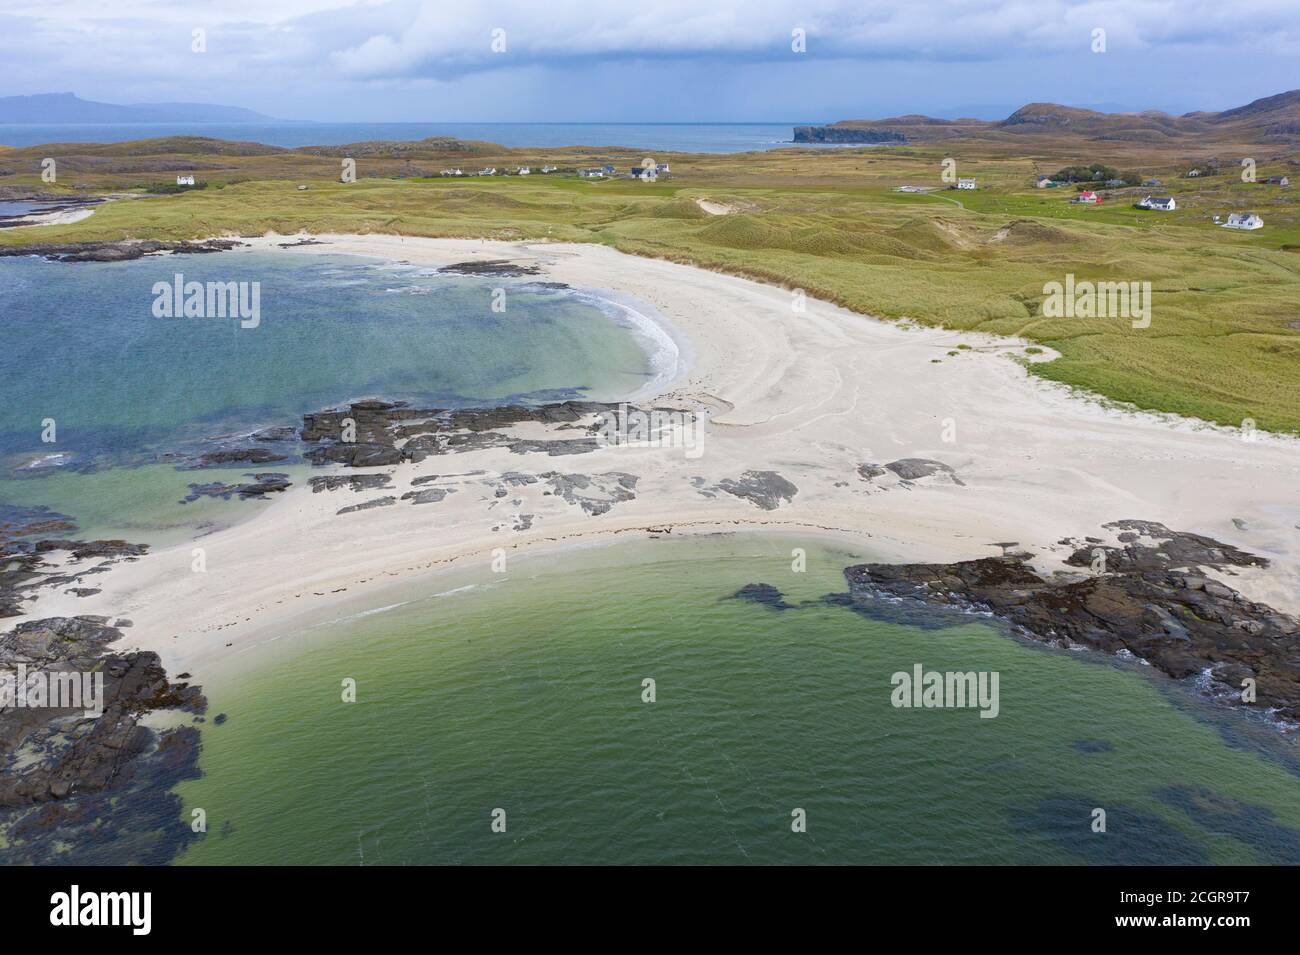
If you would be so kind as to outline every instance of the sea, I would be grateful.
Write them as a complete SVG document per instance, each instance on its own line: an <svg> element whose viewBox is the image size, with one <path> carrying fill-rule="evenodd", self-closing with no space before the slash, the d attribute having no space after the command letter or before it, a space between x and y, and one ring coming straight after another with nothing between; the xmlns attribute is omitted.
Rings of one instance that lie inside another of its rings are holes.
<svg viewBox="0 0 1300 955"><path fill-rule="evenodd" d="M1271 729L1222 720L1206 703L1135 661L1058 650L1018 640L982 618L943 619L923 628L892 618L889 604L867 616L824 600L844 588L843 567L871 556L818 538L718 535L706 538L649 540L509 561L502 574L483 563L315 626L279 634L209 681L200 778L179 785L184 819L204 809L208 832L178 851L180 864L468 865L473 864L1251 864L1300 862L1300 786ZM985 719L977 709L912 709L893 706L893 675L926 670L998 673L999 714ZM761 581L781 590L785 609L735 597L740 587Z"/></svg>
<svg viewBox="0 0 1300 955"><path fill-rule="evenodd" d="M486 141L512 148L581 146L638 148L666 152L730 153L766 150L791 146L795 125L815 125L819 121L798 121L787 123L649 123L629 124L595 123L197 123L137 124L0 124L0 145L20 147L48 143L98 142L107 143L173 136L201 136L287 147L343 144L375 140L415 140L437 136Z"/></svg>
<svg viewBox="0 0 1300 955"><path fill-rule="evenodd" d="M328 254L232 251L149 258L114 263L56 263L33 256L0 259L0 380L6 381L6 400L0 406L0 508L49 508L77 522L80 534L158 544L184 537L192 528L241 518L256 501L187 500L191 483L244 480L250 466L196 471L177 468L203 451L248 444L247 436L264 428L300 426L303 414L371 397L406 401L417 407L451 408L579 398L612 400L643 392L676 376L677 346L648 315L598 292L507 278L458 275L402 263ZM178 273L185 283L241 283L258 291L259 317L255 328L238 318L157 317L158 284L174 289ZM291 460L251 469L289 472L302 464Z"/></svg>

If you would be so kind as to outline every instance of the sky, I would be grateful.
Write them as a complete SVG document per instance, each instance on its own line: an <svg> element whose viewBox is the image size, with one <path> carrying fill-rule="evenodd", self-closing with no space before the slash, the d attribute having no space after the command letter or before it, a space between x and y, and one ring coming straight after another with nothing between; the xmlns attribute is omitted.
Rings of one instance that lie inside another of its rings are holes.
<svg viewBox="0 0 1300 955"><path fill-rule="evenodd" d="M1054 102L1112 110L1219 110L1300 86L1300 0L637 0L447 0L188 0L0 0L0 96L71 91L84 98L114 103L201 102L246 107L278 118L349 122L811 122L917 114L1001 118L1027 102Z"/></svg>

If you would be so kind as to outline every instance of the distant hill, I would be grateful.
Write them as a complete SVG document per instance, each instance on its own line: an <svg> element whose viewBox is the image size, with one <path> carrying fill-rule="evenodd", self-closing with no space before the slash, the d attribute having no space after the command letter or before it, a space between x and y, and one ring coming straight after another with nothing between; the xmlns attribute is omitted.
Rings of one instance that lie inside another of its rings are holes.
<svg viewBox="0 0 1300 955"><path fill-rule="evenodd" d="M1154 110L1125 113L1111 113L1047 103L1030 103L999 122L973 119L946 120L914 115L875 120L847 120L824 126L795 128L794 142L880 143L885 142L938 142L958 139L1007 142L1030 138L1055 137L1098 141L1171 142L1195 139L1200 141L1300 145L1300 89L1254 100L1247 105L1219 112L1194 112L1176 116Z"/></svg>
<svg viewBox="0 0 1300 955"><path fill-rule="evenodd" d="M243 108L197 103L162 103L122 105L85 100L72 93L52 93L24 96L0 97L0 124L72 124L101 123L116 124L190 122L237 123L277 122L274 118Z"/></svg>

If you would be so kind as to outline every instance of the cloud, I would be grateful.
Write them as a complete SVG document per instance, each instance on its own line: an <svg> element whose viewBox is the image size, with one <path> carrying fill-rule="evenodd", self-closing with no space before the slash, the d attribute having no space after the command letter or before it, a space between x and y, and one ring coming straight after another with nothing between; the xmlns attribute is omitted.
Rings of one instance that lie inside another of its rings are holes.
<svg viewBox="0 0 1300 955"><path fill-rule="evenodd" d="M493 2L459 5L399 2L386 6L405 23L396 31L371 33L351 45L330 51L330 62L344 75L361 78L449 75L535 63L631 58L670 59L706 57L769 61L792 58L792 30L805 30L808 57L953 61L1001 59L1019 55L1088 49L1094 28L1106 30L1108 49L1137 49L1171 45L1263 44L1278 52L1298 50L1292 0L1236 0L1231 4L1201 0L1100 0L1094 3L1065 0L949 0L940 6L908 0L710 0L657 0L651 3L616 0L594 3Z"/></svg>
<svg viewBox="0 0 1300 955"><path fill-rule="evenodd" d="M1207 94L1228 105L1294 85L1286 65L1300 50L1300 25L1290 0L948 0L938 6L914 0L442 0L196 0L183 4L153 0L0 0L0 62L6 63L6 94L74 90L85 97L127 102L166 100L218 101L280 115L586 117L820 115L823 109L878 107L902 112L989 97L1003 103L1050 97L1079 100L1102 97L1148 105L1189 102L1201 109ZM1106 30L1108 57L1089 56L1093 29ZM207 30L207 54L196 55L189 49L193 28ZM791 32L806 31L806 54L791 51ZM1214 87L1198 82L1206 63L1217 63Z"/></svg>

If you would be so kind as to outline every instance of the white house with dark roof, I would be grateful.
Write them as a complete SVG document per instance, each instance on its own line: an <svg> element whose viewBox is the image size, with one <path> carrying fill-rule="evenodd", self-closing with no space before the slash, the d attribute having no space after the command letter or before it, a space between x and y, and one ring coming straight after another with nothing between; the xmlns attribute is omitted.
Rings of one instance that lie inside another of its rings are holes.
<svg viewBox="0 0 1300 955"><path fill-rule="evenodd" d="M1223 223L1223 227L1241 230L1255 230L1263 227L1263 220L1259 215L1252 213L1233 213L1228 216L1227 221Z"/></svg>
<svg viewBox="0 0 1300 955"><path fill-rule="evenodd" d="M176 178L176 184L179 186L195 186L195 177L192 175L178 175Z"/></svg>
<svg viewBox="0 0 1300 955"><path fill-rule="evenodd" d="M1148 196L1137 203L1138 207L1148 209L1160 211L1174 211L1176 208L1176 200L1172 197L1156 197Z"/></svg>
<svg viewBox="0 0 1300 955"><path fill-rule="evenodd" d="M977 187L977 181L973 178L960 178L957 183L957 188L964 190L975 190Z"/></svg>
<svg viewBox="0 0 1300 955"><path fill-rule="evenodd" d="M658 173L656 166L634 166L631 171L632 177L644 181L656 181Z"/></svg>

